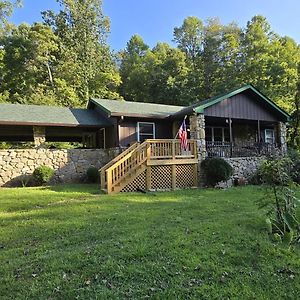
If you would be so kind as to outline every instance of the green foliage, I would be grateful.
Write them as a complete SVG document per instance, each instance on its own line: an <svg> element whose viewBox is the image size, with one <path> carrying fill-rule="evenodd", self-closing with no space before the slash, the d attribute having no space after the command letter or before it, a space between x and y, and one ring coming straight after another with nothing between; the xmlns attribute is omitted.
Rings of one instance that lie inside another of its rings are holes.
<svg viewBox="0 0 300 300"><path fill-rule="evenodd" d="M35 169L32 175L33 178L36 184L41 185L47 184L50 181L54 174L54 170L50 167L46 166L40 166Z"/></svg>
<svg viewBox="0 0 300 300"><path fill-rule="evenodd" d="M169 47L169 54L164 56L158 49L161 44L151 49L147 46L139 36L133 36L121 56L121 67L120 71L122 79L120 90L121 95L126 99L137 101L153 102L162 99L164 103L187 104L219 94L242 85L252 83L264 93L289 112L295 111L295 96L299 79L299 74L297 70L300 60L300 48L293 39L286 37L281 37L271 31L270 25L264 16L254 16L247 24L245 29L240 28L234 22L224 26L218 19L209 19L205 22L196 17L189 17L185 19L182 25L174 29L174 40L178 47L179 52L175 52L173 48ZM177 71L174 77L174 66ZM170 55L175 59L170 59Z"/></svg>
<svg viewBox="0 0 300 300"><path fill-rule="evenodd" d="M266 209L268 228L269 233L270 231L270 222L272 225L272 234L277 234L281 237L282 242L289 245L299 239L300 235L300 220L297 215L297 207L300 203L298 198L295 196L294 185L290 176L292 167L292 161L288 158L284 158L280 159L269 159L263 162L259 169L265 192L263 197L258 202L260 208Z"/></svg>
<svg viewBox="0 0 300 300"><path fill-rule="evenodd" d="M93 167L89 167L86 173L88 182L92 183L96 183L99 182L99 170L97 168Z"/></svg>
<svg viewBox="0 0 300 300"><path fill-rule="evenodd" d="M229 180L230 178L233 174L233 170L229 163L224 160L224 159L215 157L217 158L207 158L201 163L201 167L203 168L205 174L206 180L208 185L213 186L214 186L219 182Z"/></svg>
<svg viewBox="0 0 300 300"><path fill-rule="evenodd" d="M291 170L290 174L292 179L295 183L300 184L300 154L298 150L290 149L288 155L292 163L291 166Z"/></svg>

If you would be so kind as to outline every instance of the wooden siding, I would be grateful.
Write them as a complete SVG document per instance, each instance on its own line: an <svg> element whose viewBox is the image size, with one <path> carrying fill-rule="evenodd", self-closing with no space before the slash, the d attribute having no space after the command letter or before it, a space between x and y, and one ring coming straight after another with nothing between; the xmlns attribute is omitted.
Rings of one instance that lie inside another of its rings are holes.
<svg viewBox="0 0 300 300"><path fill-rule="evenodd" d="M172 138L172 121L168 120L164 121L165 120L149 119L127 118L119 121L119 140L120 146L126 147L133 143L137 141L137 122L151 122L155 123L155 138L158 139L168 139Z"/></svg>
<svg viewBox="0 0 300 300"><path fill-rule="evenodd" d="M267 107L265 103L257 98L258 97L249 93L242 93L229 98L224 100L220 102L205 109L204 112L205 116L221 117L226 118L246 119L251 120L274 121L278 121L278 116L275 115L270 108Z"/></svg>

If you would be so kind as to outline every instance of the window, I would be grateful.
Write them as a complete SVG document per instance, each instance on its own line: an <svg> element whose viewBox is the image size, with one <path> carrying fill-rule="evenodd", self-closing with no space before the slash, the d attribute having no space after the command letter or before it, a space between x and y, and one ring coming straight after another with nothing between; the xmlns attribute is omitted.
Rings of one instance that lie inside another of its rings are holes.
<svg viewBox="0 0 300 300"><path fill-rule="evenodd" d="M272 129L265 129L265 143L268 143L273 144L275 139L274 134L274 130Z"/></svg>
<svg viewBox="0 0 300 300"><path fill-rule="evenodd" d="M229 128L221 127L206 127L205 130L205 137L206 141L211 142L219 142L223 143L226 142L230 142L230 137Z"/></svg>
<svg viewBox="0 0 300 300"><path fill-rule="evenodd" d="M137 138L138 142L142 142L146 140L147 139L155 139L155 124L150 122L138 122L137 125Z"/></svg>

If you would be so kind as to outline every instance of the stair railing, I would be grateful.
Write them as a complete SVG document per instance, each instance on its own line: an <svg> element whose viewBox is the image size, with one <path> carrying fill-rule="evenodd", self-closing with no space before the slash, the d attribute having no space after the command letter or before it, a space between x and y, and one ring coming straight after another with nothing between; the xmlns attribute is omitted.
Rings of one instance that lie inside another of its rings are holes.
<svg viewBox="0 0 300 300"><path fill-rule="evenodd" d="M121 159L127 155L129 153L139 146L139 144L140 143L136 142L133 144L128 148L113 159L110 161L99 170L100 174L101 184L101 189L104 190L106 189L107 185L106 170L116 163Z"/></svg>
<svg viewBox="0 0 300 300"><path fill-rule="evenodd" d="M118 185L118 191L125 187L127 183L126 179L130 178L134 173L141 165L147 161L147 159L150 155L150 144L146 141L132 150L108 168L105 170L106 176L106 186L108 194L115 191L115 190Z"/></svg>

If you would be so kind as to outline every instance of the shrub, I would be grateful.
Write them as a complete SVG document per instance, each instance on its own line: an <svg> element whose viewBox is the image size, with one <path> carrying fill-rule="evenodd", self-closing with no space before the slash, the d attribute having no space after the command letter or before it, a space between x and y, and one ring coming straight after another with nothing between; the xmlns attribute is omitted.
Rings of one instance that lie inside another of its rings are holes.
<svg viewBox="0 0 300 300"><path fill-rule="evenodd" d="M49 183L54 174L54 170L51 168L47 166L38 166L34 171L32 176L33 176L35 183L39 185L43 185Z"/></svg>
<svg viewBox="0 0 300 300"><path fill-rule="evenodd" d="M94 167L90 167L90 169L89 167L86 173L88 182L95 183L99 182L99 178L100 178L98 169Z"/></svg>
<svg viewBox="0 0 300 300"><path fill-rule="evenodd" d="M290 175L292 164L290 158L274 159L269 159L263 162L260 168L260 173L264 188L265 188L264 196L258 201L260 208L266 209L266 214L267 218L266 220L267 228L270 234L273 234L274 239L280 240L284 243L289 245L293 242L298 240L300 236L300 221L299 210L296 209L299 204L299 200L296 197L293 188L295 184L294 184Z"/></svg>
<svg viewBox="0 0 300 300"><path fill-rule="evenodd" d="M261 185L262 183L262 179L260 167L249 177L248 182L250 183L248 184L255 185Z"/></svg>
<svg viewBox="0 0 300 300"><path fill-rule="evenodd" d="M233 174L233 168L224 159L220 158L207 158L201 163L201 167L203 168L205 175L207 184L211 186L215 186L218 182L223 181L229 180L230 178Z"/></svg>
<svg viewBox="0 0 300 300"><path fill-rule="evenodd" d="M300 153L296 150L289 150L288 157L290 158L292 162L291 173L291 177L295 183L300 184Z"/></svg>

